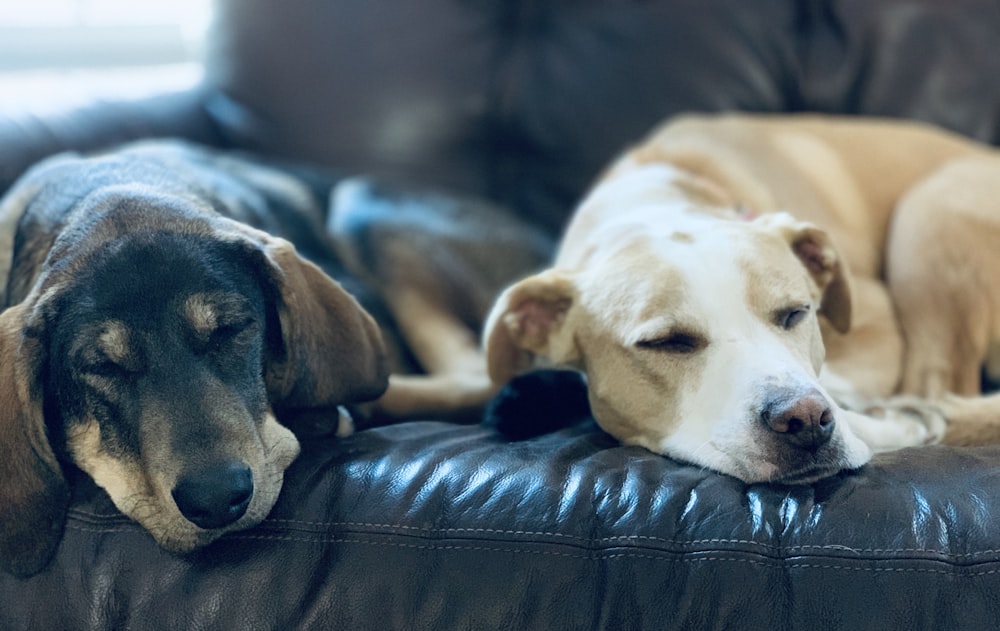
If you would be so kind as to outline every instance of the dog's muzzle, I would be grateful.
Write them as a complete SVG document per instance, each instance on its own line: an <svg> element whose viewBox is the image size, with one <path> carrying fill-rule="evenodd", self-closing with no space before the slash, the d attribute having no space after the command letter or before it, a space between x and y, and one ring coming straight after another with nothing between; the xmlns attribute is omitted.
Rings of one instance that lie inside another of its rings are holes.
<svg viewBox="0 0 1000 631"><path fill-rule="evenodd" d="M760 419L766 429L781 442L790 446L810 451L816 451L829 442L834 432L835 422L833 411L827 399L816 389L800 390L782 388L770 391L760 411Z"/></svg>

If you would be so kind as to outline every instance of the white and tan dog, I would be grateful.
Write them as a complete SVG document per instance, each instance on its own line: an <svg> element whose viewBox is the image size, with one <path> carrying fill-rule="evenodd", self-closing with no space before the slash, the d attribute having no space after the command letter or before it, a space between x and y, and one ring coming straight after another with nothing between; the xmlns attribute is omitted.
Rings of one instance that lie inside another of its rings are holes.
<svg viewBox="0 0 1000 631"><path fill-rule="evenodd" d="M864 465L873 452L938 441L965 444L996 441L1000 435L1000 396L980 396L981 369L994 378L1000 373L1000 156L992 149L928 126L882 120L733 115L720 117L686 117L671 121L614 164L578 208L551 269L516 283L502 294L487 322L484 341L490 375L497 384L537 365L567 366L585 372L593 415L617 439L749 481L805 482Z"/></svg>

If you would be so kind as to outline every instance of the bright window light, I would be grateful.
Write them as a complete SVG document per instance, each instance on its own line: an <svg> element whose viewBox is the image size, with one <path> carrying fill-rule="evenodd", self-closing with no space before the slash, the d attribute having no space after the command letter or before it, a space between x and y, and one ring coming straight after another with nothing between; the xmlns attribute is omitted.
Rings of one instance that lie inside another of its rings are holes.
<svg viewBox="0 0 1000 631"><path fill-rule="evenodd" d="M21 70L123 67L191 62L200 59L200 47L211 9L211 0L31 0L27 2L0 2L0 71Z"/></svg>
<svg viewBox="0 0 1000 631"><path fill-rule="evenodd" d="M214 0L0 0L0 116L36 116L49 112L60 112L101 99L126 99L189 88L197 84L203 75L201 48Z"/></svg>

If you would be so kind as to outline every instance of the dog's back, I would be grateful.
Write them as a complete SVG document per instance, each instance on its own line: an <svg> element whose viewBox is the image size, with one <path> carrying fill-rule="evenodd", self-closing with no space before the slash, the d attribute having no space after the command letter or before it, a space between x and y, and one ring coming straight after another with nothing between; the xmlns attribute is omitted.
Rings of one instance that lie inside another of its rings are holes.
<svg viewBox="0 0 1000 631"><path fill-rule="evenodd" d="M332 249L323 232L326 195L333 182L332 175L327 181L320 173L311 173L309 177L290 177L248 155L227 155L178 141L144 141L88 158L86 178L79 177L79 154L63 154L44 161L32 168L6 197L0 211L0 223L6 228L5 237L10 240L0 266L0 281L5 287L3 306L15 305L27 294L56 238L70 222L79 224L78 230L87 230L88 220L79 214L86 212L86 199L117 187L130 189L137 194L175 195L208 204L211 211L295 243L299 251L334 275Z"/></svg>
<svg viewBox="0 0 1000 631"><path fill-rule="evenodd" d="M984 151L981 145L952 133L920 123L883 119L838 118L812 115L786 116L736 114L718 117L689 116L669 121L613 166L610 177L633 164L668 163L714 182L729 195L728 204L744 206L753 214L785 210L793 211L797 218L823 225L842 249L854 272L873 277L880 268L882 247L895 204L909 188L951 159Z"/></svg>

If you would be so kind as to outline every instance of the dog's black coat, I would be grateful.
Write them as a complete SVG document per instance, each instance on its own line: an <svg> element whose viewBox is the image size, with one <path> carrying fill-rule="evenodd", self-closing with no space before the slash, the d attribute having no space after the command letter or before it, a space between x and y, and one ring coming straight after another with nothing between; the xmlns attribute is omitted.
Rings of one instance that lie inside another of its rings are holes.
<svg viewBox="0 0 1000 631"><path fill-rule="evenodd" d="M7 365L0 387L6 410L0 410L0 439L9 456L0 466L0 567L23 576L42 568L58 543L75 466L93 476L124 512L141 523L168 549L185 552L205 544L229 530L250 527L264 517L277 496L283 471L299 451L296 439L274 421L276 416L292 423L299 412L371 399L386 389L387 373L381 337L373 320L346 291L277 235L294 239L331 273L340 269L323 235L324 189L252 161L173 142L150 142L93 157L63 156L44 162L26 175L4 206L4 213L20 212L0 322L0 350Z"/></svg>
<svg viewBox="0 0 1000 631"><path fill-rule="evenodd" d="M84 407L99 411L102 430L107 431L123 454L138 455L137 414L155 400L171 401L174 439L179 446L216 438L203 433L195 421L205 416L200 403L185 400L185 385L204 379L199 373L208 371L234 392L253 415L260 415L267 403L262 373L266 348L279 353L281 340L274 340L277 314L265 306L273 303L275 293L268 280L262 284L263 265L252 253L236 244L222 244L200 236L161 235L153 239L144 236L110 252L102 253L50 307L59 316L45 344L51 355L46 382L47 391L55 393L47 419L82 417ZM204 339L198 338L174 316L181 301L193 293L225 292L246 298L229 317L230 321ZM114 362L98 354L73 352L78 331L101 324L112 312L132 334L134 340L124 361ZM81 381L81 374L98 378L98 387ZM60 422L49 426L51 433L60 430ZM260 334L271 331L270 341Z"/></svg>

